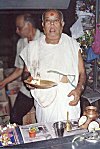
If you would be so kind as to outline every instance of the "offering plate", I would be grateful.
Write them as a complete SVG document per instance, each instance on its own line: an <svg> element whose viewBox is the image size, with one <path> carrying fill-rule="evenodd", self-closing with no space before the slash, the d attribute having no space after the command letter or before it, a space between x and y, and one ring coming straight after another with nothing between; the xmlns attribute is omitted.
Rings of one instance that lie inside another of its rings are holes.
<svg viewBox="0 0 100 149"><path fill-rule="evenodd" d="M25 80L24 81L26 84L31 86L32 87L39 89L47 89L52 87L57 86L57 83L53 82L54 81L44 80L40 80L40 83L39 84L37 83L32 82L34 83L31 82L33 81Z"/></svg>

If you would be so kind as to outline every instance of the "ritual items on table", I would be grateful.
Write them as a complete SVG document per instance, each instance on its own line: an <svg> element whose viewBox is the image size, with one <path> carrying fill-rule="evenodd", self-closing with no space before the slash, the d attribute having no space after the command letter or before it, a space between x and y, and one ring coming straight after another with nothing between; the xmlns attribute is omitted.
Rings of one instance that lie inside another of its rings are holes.
<svg viewBox="0 0 100 149"><path fill-rule="evenodd" d="M3 127L4 126L0 126L0 147L6 146L10 146L13 145L18 144L18 142L17 135L15 130L16 126L16 124L7 124L7 126Z"/></svg>

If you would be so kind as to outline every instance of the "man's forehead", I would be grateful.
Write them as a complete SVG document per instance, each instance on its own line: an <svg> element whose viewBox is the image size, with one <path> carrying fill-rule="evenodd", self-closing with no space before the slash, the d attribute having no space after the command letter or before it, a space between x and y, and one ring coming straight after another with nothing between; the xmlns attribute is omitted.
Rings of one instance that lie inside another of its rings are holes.
<svg viewBox="0 0 100 149"><path fill-rule="evenodd" d="M47 12L45 16L45 18L49 18L54 19L55 18L59 18L59 16L57 12L51 11L49 12Z"/></svg>
<svg viewBox="0 0 100 149"><path fill-rule="evenodd" d="M21 16L17 16L16 21L21 21L19 22L24 21L24 16L20 15Z"/></svg>
<svg viewBox="0 0 100 149"><path fill-rule="evenodd" d="M24 18L22 17L17 17L16 22L16 24L21 25L25 24L24 23Z"/></svg>

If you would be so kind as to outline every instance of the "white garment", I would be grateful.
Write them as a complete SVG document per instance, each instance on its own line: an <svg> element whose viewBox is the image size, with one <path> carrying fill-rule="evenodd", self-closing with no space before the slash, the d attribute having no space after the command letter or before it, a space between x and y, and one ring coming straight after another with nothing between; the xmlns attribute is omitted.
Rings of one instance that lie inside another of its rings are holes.
<svg viewBox="0 0 100 149"><path fill-rule="evenodd" d="M39 89L31 90L32 96L34 96L36 101L35 103L36 107L36 113L37 121L40 122L52 122L62 120L66 120L67 116L67 111L69 111L69 118L72 119L76 119L80 117L80 102L75 106L69 106L69 101L73 100L73 97L69 97L67 96L70 91L73 90L76 85L77 85L79 73L78 72L78 52L80 48L78 43L73 39L65 34L62 34L61 38L58 44L47 44L45 41L45 36L42 36L39 40L30 42L30 43L27 48L26 48L22 51L20 55L25 62L26 65L28 69L31 73L33 75L31 70L33 61L39 61L39 68L41 79L50 80L58 83L59 84L55 87L48 89ZM62 74L67 76L69 80L70 83L61 83L60 80L62 76Z"/></svg>
<svg viewBox="0 0 100 149"><path fill-rule="evenodd" d="M23 68L24 67L24 63L20 56L19 56L21 52L25 47L26 46L28 45L28 41L27 38L22 38L18 40L17 47L17 52L15 62L15 67L19 68ZM23 83L22 86L20 90L22 93L31 98L30 91L26 89L25 85ZM37 28L36 32L36 36L35 34L34 40L37 40L42 34Z"/></svg>

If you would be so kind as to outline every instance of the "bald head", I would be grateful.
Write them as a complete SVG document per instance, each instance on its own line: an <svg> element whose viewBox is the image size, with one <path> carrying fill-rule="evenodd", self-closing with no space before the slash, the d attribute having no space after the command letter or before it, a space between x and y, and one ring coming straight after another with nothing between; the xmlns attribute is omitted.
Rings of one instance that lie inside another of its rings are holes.
<svg viewBox="0 0 100 149"><path fill-rule="evenodd" d="M36 28L36 25L32 15L30 14L20 14L22 15L18 15L16 18L16 24L19 23L20 20L20 24L22 22L27 22L31 23L34 28Z"/></svg>
<svg viewBox="0 0 100 149"><path fill-rule="evenodd" d="M18 15L16 18L16 32L19 36L23 38L27 38L29 40L35 39L34 38L36 31L36 27L35 22L32 15L30 14L20 14L22 15Z"/></svg>

